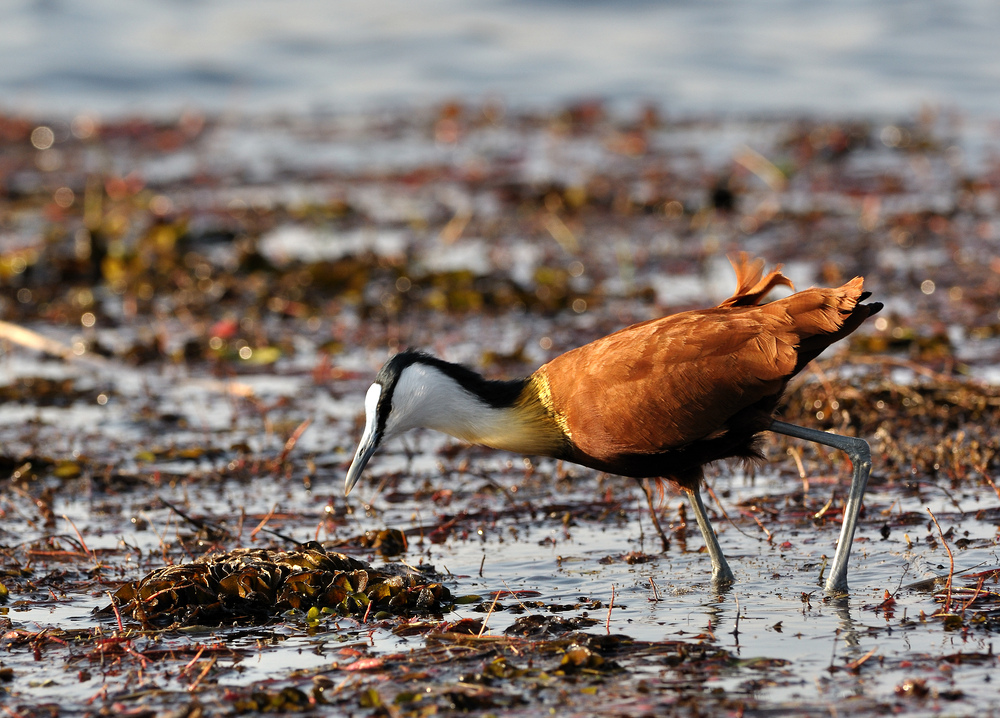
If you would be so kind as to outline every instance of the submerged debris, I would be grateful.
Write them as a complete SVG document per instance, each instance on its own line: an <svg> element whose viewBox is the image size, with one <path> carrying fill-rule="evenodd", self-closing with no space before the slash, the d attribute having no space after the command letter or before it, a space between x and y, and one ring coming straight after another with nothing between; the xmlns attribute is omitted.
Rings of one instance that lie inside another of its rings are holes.
<svg viewBox="0 0 1000 718"><path fill-rule="evenodd" d="M446 587L415 571L399 574L376 570L366 563L339 553L329 553L316 543L294 551L276 551L265 549L239 549L207 556L190 563L156 569L138 581L125 584L114 595L114 603L122 613L136 619L146 628L173 626L255 622L269 618L291 609L306 611L314 608L345 616L375 614L404 615L439 612L451 603L451 593Z"/></svg>

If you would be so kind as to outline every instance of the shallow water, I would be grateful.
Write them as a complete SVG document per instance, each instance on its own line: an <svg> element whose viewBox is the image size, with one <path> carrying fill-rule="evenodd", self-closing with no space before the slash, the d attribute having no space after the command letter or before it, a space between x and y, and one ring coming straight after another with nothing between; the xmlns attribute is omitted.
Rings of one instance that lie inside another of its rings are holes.
<svg viewBox="0 0 1000 718"><path fill-rule="evenodd" d="M837 700L859 692L874 700L892 700L894 688L914 672L899 663L920 655L991 654L992 635L942 630L939 622L915 618L936 608L925 591L899 588L931 575L947 574L947 560L940 546L927 547L924 527L911 527L914 548L908 549L899 529L883 541L877 521L862 522L851 561L851 598L830 600L823 597L819 574L820 557L831 554L839 525L834 522L775 530L774 540L767 543L751 520L738 520L738 529L720 518L715 523L737 578L736 586L721 595L712 591L707 556L699 551L701 537L688 529L687 553L676 544L660 556L637 492L627 483L613 480L623 513L610 520L575 519L566 526L561 508L544 517L548 501L571 507L592 500L595 491L589 479L554 497L538 483L552 467L540 466L538 479L523 485L517 500L536 503L536 520L501 518L466 524L467 538L458 533L439 545L422 540L411 530L433 519L424 502L405 500L406 482L397 487L392 502L375 516L356 509L345 529L348 534L389 525L411 533L407 563L429 563L451 576L446 582L457 595L527 590L548 606L562 606L560 617L590 615L600 620L590 631L621 633L643 641L705 640L749 662L747 667L719 684L733 691L754 676L754 659L783 659L791 670L779 681L769 671L767 685L753 690L756 698L771 705ZM243 629L213 629L200 640L225 640L229 648L253 647L255 656L238 662L239 670L220 680L220 685L246 686L295 670L324 668L347 639L366 643L367 656L404 651L420 638L402 639L386 631L353 628L348 620L345 632L331 629L304 636L291 625L288 636L262 650L256 637L238 638ZM197 501L200 516L230 517L237 510L262 516L272 505L301 515L292 522L276 522L279 531L301 539L310 537L308 514L319 515L318 497L291 484L276 492L272 479L263 478L210 488L183 485L154 492L170 502ZM157 565L158 532L170 535L177 520L165 510L143 512L152 530L93 535L92 531L108 520L89 502L71 498L55 505L85 531L90 549L112 548L121 540L148 555L141 564ZM107 603L104 595L68 596L55 605L11 608L7 614L16 627L31 630L84 628L95 624L90 609ZM958 567L978 570L999 565L992 528L968 514L966 519L944 520L944 527L983 545L955 552ZM996 668L988 664L957 669L932 679L932 684L965 693L967 706L995 710L998 700L979 692ZM722 472L715 482L716 491L726 490L728 512L748 498L786 489L789 483L766 473L753 482ZM29 671L14 686L20 695L50 700L74 695L63 669L53 666L43 672ZM952 509L947 498L902 502L896 491L874 488L865 500L868 512L932 509L939 516ZM873 649L888 668L861 677L849 675L842 667ZM512 623L518 600L504 596L488 620L489 631L499 634ZM504 504L495 494L478 495L466 505L503 511ZM650 562L630 565L621 560L601 561L632 551L650 551ZM875 610L887 589L897 597L893 618ZM471 606L458 606L448 619L484 616ZM571 608L582 600L603 602L599 609ZM365 486L351 502L369 501L371 490ZM337 489L321 479L314 485L322 494ZM672 515L680 500L673 496L662 513ZM831 486L813 488L820 503ZM132 502L148 501L140 492L129 497ZM8 655L8 665L19 666L16 655ZM426 479L441 484L433 473Z"/></svg>
<svg viewBox="0 0 1000 718"><path fill-rule="evenodd" d="M949 558L926 509L939 519L960 575L997 568L997 497L985 480L997 456L976 459L970 445L996 441L975 411L992 418L993 387L976 384L999 367L995 264L999 203L990 179L1000 138L987 124L932 120L857 128L760 121L656 125L647 129L534 117L507 118L498 129L470 108L464 136L452 145L435 139L436 113L396 119L393 128L324 119L290 128L265 122L219 121L181 148L158 153L142 130L120 147L64 141L60 171L40 170L38 155L12 152L11 186L39 188L9 199L0 252L5 275L2 315L67 346L107 350L112 356L55 361L7 341L0 349L0 458L9 469L0 498L3 583L12 587L0 659L14 671L7 691L19 705L59 702L81 712L94 703L175 708L195 692L207 701L224 701L224 689L307 685L321 677L361 690L382 685L381 673L351 673L344 667L359 657L427 656L425 635L397 636L398 622L280 616L269 626L203 628L141 636L126 616L130 647L152 657L148 665L122 647L116 618L91 614L121 583L222 548L349 540L372 528L405 530L410 549L397 560L351 546L365 560L432 564L455 596L483 596L441 618L487 618L487 633L498 637L525 612L597 621L585 631L653 642L616 659L624 669L598 691L597 701L620 685L636 703L731 696L763 714L822 712L850 697L866 713L995 712L999 700L981 687L995 669L994 623L937 618ZM662 554L636 484L582 469L465 447L440 435L417 432L383 448L350 498L342 497L344 473L360 432L364 392L389 350L418 345L499 376L522 374L562 351L631 322L720 300L732 290L726 252L747 248L785 266L798 285L838 281L863 272L884 313L796 380L785 407L804 423L841 430L867 426L877 461L851 559L849 599L829 599L822 592L823 556L832 557L849 470L839 454L799 447L807 489L785 444L769 438L766 464L753 475L722 464L707 475L720 503L705 497L738 581L727 593L714 592L699 532L680 525L680 498L670 493L660 513L672 543ZM85 200L56 211L53 193L72 186L85 199L92 164L105 152L148 175L146 187L118 201L99 188L108 233L124 222L111 248L129 260L122 289L102 274L86 286L72 258ZM777 191L734 159L745 145L789 169L789 185ZM653 654L674 641L696 651L726 651L717 670L700 671ZM841 129L858 135L846 157L826 156L822 138ZM736 207L722 211L709 199L719 176L733 179ZM456 660L440 669L434 690L452 690L471 667ZM628 132L641 133L650 149L635 156L613 149ZM176 251L158 254L153 226L176 231ZM223 523L233 538L217 546L195 522ZM893 148L880 139L889 126L919 139ZM310 155L347 158L320 175ZM360 160L371 146L382 164L373 176ZM276 461L291 435L311 419L284 461ZM490 612L494 591L537 591L520 599L503 594ZM923 401L939 420L902 409ZM903 686L921 679L928 693L911 697ZM823 423L847 406L854 414L842 423ZM64 292L46 278L64 268ZM813 518L833 496L829 518ZM153 221L151 205L170 209Z"/></svg>
<svg viewBox="0 0 1000 718"><path fill-rule="evenodd" d="M969 539L968 549L955 550L958 570L978 571L999 565L993 524L976 519L976 510L996 507L994 496L937 489L932 481L918 494L900 494L899 487L872 480L851 561L849 599L825 599L821 586L822 557L832 555L839 526L837 521L771 520L772 541L738 508L778 496L781 511L798 511L791 459L777 455L753 477L723 466L709 478L734 526L717 514L715 524L738 581L732 589L718 595L711 586L709 561L693 528L674 535L670 550L660 555L641 496L632 483L574 468L572 478L554 483L555 462L540 461L527 476L519 459L483 455L470 475L434 457L449 441L433 434L418 434L378 456L367 479L346 502L353 509L331 535L321 529L321 540L392 526L410 534L406 563L435 565L455 594L489 596L496 591L527 591L562 618L588 615L599 621L589 631L624 634L643 641L706 641L746 663L716 680L718 688L776 707L835 702L858 694L875 701L894 701L898 686L914 675L913 657L992 653L992 633L945 630L939 621L920 618L938 608L925 590L904 588L929 576L946 576L948 560L927 521L881 535L881 517L931 510L955 536ZM300 541L314 538L328 500L338 505L345 454L319 464L308 491L301 482L264 475L217 483L201 481L224 468L232 456L146 463L121 455L114 425L92 427L86 446L91 456L118 456L119 470L175 477L159 485L115 495L104 490L58 493L52 509L78 526L90 550L108 550L127 579L163 563L163 542L173 546L185 524L166 507L147 507L157 496L206 518L230 522L245 513L244 538L260 518L276 510L269 527ZM319 632L291 622L277 634L236 628L209 629L166 641L223 641L233 651L249 650L242 659L218 659L219 686L247 687L296 671L323 671L347 644L359 645L364 656L394 654L420 645L421 637L401 638L382 628L365 628L347 619L341 629L327 624ZM114 626L91 615L92 608L107 604L107 594L101 590L58 596L48 603L10 606L6 614L15 629L35 631ZM40 670L23 664L16 650L3 659L18 672L11 689L23 699L70 702L101 689L93 677L79 684L57 662ZM986 712L1000 706L993 693L983 691L996 667L991 660L930 676L930 689L962 693L962 706ZM223 445L255 436L253 430L220 422L214 430L163 432L155 438L159 445ZM845 465L814 461L808 498L814 512L834 492L843 495L848 477ZM60 431L91 422L89 406L49 407L37 418ZM310 415L313 402L296 382L259 375L256 385L287 391L297 411ZM490 633L501 633L514 622L518 600L505 595L487 618ZM453 507L435 507L416 494L426 486L453 489ZM874 650L881 669L853 673L843 667ZM450 515L461 520L442 543L431 543L430 534ZM363 382L354 382L334 403L361 405ZM665 525L673 522L682 499L669 495L661 513ZM447 619L482 618L484 609L459 605ZM636 678L663 679L662 667L632 665ZM13 516L6 530L28 539L36 533ZM647 552L649 562L630 565L621 559L629 551ZM876 609L888 590L896 597L892 613ZM278 450L281 442L257 438L263 452ZM118 411L140 398L117 394ZM485 512L477 520L461 519L461 511ZM377 491L383 477L391 482L391 494ZM149 523L140 531L131 523L133 515ZM141 426L125 421L130 433L141 433ZM74 533L63 518L57 531ZM182 688L184 683L170 680L160 686ZM330 445L314 435L312 446ZM24 505L14 496L6 504Z"/></svg>

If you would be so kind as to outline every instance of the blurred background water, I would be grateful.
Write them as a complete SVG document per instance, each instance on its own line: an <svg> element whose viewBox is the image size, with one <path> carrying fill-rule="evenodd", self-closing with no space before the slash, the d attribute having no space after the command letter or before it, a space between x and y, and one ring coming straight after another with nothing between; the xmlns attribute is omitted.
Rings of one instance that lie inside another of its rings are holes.
<svg viewBox="0 0 1000 718"><path fill-rule="evenodd" d="M4 0L0 14L0 110L68 115L80 112L158 114L190 107L219 112L342 112L491 97L516 105L551 105L595 96L616 103L654 102L670 113L795 113L844 115L912 113L926 103L984 117L1000 117L1000 4L989 0L888 0L884 2L788 0L445 0L383 0L379 2L303 0Z"/></svg>

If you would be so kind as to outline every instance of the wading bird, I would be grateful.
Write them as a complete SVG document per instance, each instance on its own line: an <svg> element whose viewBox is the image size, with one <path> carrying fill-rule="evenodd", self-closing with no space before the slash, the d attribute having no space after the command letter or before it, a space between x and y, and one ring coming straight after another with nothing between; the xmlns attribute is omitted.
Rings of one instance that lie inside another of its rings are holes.
<svg viewBox="0 0 1000 718"><path fill-rule="evenodd" d="M789 380L828 346L853 332L863 321L883 307L880 303L861 304L868 296L860 276L838 288L811 288L762 305L761 300L778 284L794 288L778 267L763 277L764 262L742 254L732 260L738 284L735 294L716 307L685 312L639 323L558 356L526 378L508 381L488 380L469 369L410 349L394 355L381 369L365 398L366 425L345 482L345 495L352 489L372 455L383 442L417 426L434 429L472 443L523 454L552 457L639 480L668 480L687 492L710 557L715 584L729 584L734 578L709 521L700 493L704 464L720 459L763 460L756 446L758 433L768 430L844 450L853 462L853 477L827 590L837 592L847 590L847 565L861 503L871 468L869 445L864 440L791 425L774 419L775 408Z"/></svg>

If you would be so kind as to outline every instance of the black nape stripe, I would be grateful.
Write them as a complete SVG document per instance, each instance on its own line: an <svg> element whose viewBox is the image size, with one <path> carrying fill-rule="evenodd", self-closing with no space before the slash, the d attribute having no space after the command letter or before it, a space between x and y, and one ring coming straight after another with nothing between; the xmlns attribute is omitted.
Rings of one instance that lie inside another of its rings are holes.
<svg viewBox="0 0 1000 718"><path fill-rule="evenodd" d="M375 382L381 384L383 391L378 410L380 429L384 428L385 420L391 408L391 399L398 380L404 369L413 364L418 363L433 367L454 380L465 389L493 408L506 408L512 406L517 400L528 381L527 379L506 380L488 380L476 372L464 366L444 361L422 351L407 349L391 357L383 366L376 377Z"/></svg>

